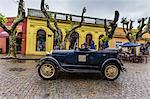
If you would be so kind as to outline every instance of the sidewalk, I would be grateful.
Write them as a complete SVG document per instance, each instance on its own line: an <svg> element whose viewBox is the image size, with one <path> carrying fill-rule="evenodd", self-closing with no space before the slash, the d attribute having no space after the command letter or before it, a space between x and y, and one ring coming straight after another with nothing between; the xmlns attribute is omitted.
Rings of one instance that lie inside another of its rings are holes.
<svg viewBox="0 0 150 99"><path fill-rule="evenodd" d="M0 54L0 59L13 59L26 60L38 60L42 57L45 57L43 56L31 55L27 55L23 56L25 55L22 56L21 54L17 54L17 58L8 58L6 54Z"/></svg>

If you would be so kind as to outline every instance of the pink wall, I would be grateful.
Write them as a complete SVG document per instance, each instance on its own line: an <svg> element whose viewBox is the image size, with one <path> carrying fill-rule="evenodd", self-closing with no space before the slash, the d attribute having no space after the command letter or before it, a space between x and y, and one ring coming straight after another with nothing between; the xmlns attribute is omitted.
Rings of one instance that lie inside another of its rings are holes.
<svg viewBox="0 0 150 99"><path fill-rule="evenodd" d="M2 53L5 54L6 52L6 38L4 37L0 37L0 48L2 48Z"/></svg>

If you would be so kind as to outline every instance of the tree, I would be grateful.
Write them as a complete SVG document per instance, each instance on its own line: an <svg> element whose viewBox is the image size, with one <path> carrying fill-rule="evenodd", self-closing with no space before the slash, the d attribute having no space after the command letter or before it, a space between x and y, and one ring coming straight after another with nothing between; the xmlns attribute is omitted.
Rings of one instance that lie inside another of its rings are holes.
<svg viewBox="0 0 150 99"><path fill-rule="evenodd" d="M47 27L54 33L54 37L56 38L53 38L57 40L57 44L55 45L59 46L59 49L66 49L66 42L69 41L70 37L71 34L77 29L81 27L84 20L84 17L83 16L86 11L86 8L84 7L81 18L81 21L79 25L71 28L71 29L66 31L66 35L63 42L62 37L63 39L62 34L62 32L57 23L56 17L54 18L54 22L55 28L51 26L51 19L52 19L50 15L47 10L49 8L48 5L45 4L45 0L41 0L41 10L45 17L46 19L47 17ZM72 21L71 22L72 24Z"/></svg>
<svg viewBox="0 0 150 99"><path fill-rule="evenodd" d="M72 18L70 21L72 25L70 30L66 30L66 35L64 39L63 45L63 49L66 49L66 45L67 41L70 41L70 39L71 34L75 32L75 30L81 27L84 20L84 15L86 11L86 8L84 6L81 17L81 21L80 21L79 25L75 26L73 26ZM72 42L70 42L70 43L71 43ZM75 45L74 44L74 46L75 46Z"/></svg>
<svg viewBox="0 0 150 99"><path fill-rule="evenodd" d="M1 16L0 21L0 27L4 29L3 30L7 32L9 35L9 42L10 46L9 44L9 50L8 57L10 57L15 58L16 56L16 37L17 33L16 32L16 27L17 27L19 23L23 22L23 21L25 17L24 2L23 0L19 0L18 10L18 14L16 19L14 21L11 27L9 28L5 26L7 25L3 24L7 21L5 21L6 19L1 13L0 18Z"/></svg>
<svg viewBox="0 0 150 99"><path fill-rule="evenodd" d="M50 14L48 13L47 9L49 9L49 8L47 4L45 4L45 0L41 0L41 10L47 20L47 26L54 34L54 39L56 39L57 40L57 44L56 44L60 49L60 45L62 42L62 32L60 28L58 26L57 21L55 16L54 20L54 24L55 28L54 29L51 25L51 19L52 19ZM54 40L54 41L55 41L56 40Z"/></svg>
<svg viewBox="0 0 150 99"><path fill-rule="evenodd" d="M117 28L117 24L119 17L119 12L117 11L115 11L115 15L114 20L109 22L109 26L107 23L108 22L107 19L104 19L104 23L105 35L100 35L100 40L102 40L98 43L102 43L98 45L101 46L102 48L103 49L108 48L109 47L108 43L110 39L111 40L112 39L116 28Z"/></svg>
<svg viewBox="0 0 150 99"><path fill-rule="evenodd" d="M148 18L141 18L138 20L138 24L139 24L137 28L137 30L133 30L133 23L134 21L130 19L131 20L127 20L127 18L122 18L121 24L122 22L123 26L123 29L127 39L128 39L128 41L133 43L137 43L137 41L139 41L142 37L144 34L149 33L150 33L150 16L147 22L147 24L145 24L147 19ZM132 51L135 56L136 54L136 49L134 48L132 48Z"/></svg>
<svg viewBox="0 0 150 99"><path fill-rule="evenodd" d="M126 38L127 38L129 42L137 43L137 41L141 39L144 34L149 33L150 33L150 16L147 23L148 24L145 24L147 19L148 18L142 18L138 20L138 24L139 24L137 28L137 30L133 30L133 22L135 21L131 20L127 20L127 18L122 18L121 24L122 23L123 24L123 28L125 35L126 33Z"/></svg>

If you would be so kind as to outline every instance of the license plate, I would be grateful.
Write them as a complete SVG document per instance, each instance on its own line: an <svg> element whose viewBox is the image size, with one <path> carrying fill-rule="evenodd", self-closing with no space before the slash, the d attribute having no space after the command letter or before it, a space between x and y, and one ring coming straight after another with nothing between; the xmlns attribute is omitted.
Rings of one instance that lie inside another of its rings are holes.
<svg viewBox="0 0 150 99"><path fill-rule="evenodd" d="M86 62L86 55L78 55L78 61L81 62Z"/></svg>

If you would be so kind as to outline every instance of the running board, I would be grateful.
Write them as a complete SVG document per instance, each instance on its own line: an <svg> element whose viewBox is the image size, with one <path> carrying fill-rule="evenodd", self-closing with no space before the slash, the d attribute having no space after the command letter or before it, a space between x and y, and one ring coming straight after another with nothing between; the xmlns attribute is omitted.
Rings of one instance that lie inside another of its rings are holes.
<svg viewBox="0 0 150 99"><path fill-rule="evenodd" d="M69 68L65 69L65 72L76 73L102 73L98 70L94 70L86 69L67 69Z"/></svg>
<svg viewBox="0 0 150 99"><path fill-rule="evenodd" d="M72 65L68 64L70 65L64 64L62 64L63 69L64 68L71 69L97 69L95 70L99 69L99 66L87 65Z"/></svg>

